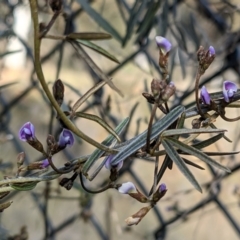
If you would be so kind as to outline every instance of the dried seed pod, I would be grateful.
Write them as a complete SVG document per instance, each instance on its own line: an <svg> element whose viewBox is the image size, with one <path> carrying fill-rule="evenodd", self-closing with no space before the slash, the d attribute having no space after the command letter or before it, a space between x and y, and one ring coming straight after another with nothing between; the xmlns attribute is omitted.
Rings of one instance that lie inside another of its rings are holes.
<svg viewBox="0 0 240 240"><path fill-rule="evenodd" d="M59 79L55 81L52 90L53 88L53 95L57 102L59 106L61 106L64 98L64 86L61 80Z"/></svg>

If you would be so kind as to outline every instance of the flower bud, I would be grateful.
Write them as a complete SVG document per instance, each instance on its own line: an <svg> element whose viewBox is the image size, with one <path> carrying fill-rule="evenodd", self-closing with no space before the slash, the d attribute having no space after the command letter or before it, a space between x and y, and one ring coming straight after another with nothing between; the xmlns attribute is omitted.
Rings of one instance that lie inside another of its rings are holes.
<svg viewBox="0 0 240 240"><path fill-rule="evenodd" d="M22 152L18 154L17 159L17 164L18 168L23 165L23 163L25 158L25 154L26 153Z"/></svg>
<svg viewBox="0 0 240 240"><path fill-rule="evenodd" d="M53 88L53 95L57 102L59 106L61 106L64 98L64 86L61 80L59 79L55 81L52 90Z"/></svg>
<svg viewBox="0 0 240 240"><path fill-rule="evenodd" d="M203 74L207 69L213 61L215 57L215 50L211 45L207 51L201 46L200 47L197 52L198 59L199 63L200 68L201 66L201 72L202 70L201 74Z"/></svg>
<svg viewBox="0 0 240 240"><path fill-rule="evenodd" d="M136 213L126 219L125 220L125 221L128 226L137 225L149 211L152 207L153 206L149 206L141 208L141 209Z"/></svg>
<svg viewBox="0 0 240 240"><path fill-rule="evenodd" d="M176 88L173 82L170 82L162 92L161 99L166 102L171 96L175 94Z"/></svg>
<svg viewBox="0 0 240 240"><path fill-rule="evenodd" d="M211 101L211 98L205 86L204 86L201 88L200 97L204 104L209 105L210 105Z"/></svg>
<svg viewBox="0 0 240 240"><path fill-rule="evenodd" d="M108 170L112 170L110 169L114 168L118 171L122 168L123 164L123 161L122 161L115 165L112 165L112 160L114 156L115 155L109 155L106 159L105 166Z"/></svg>
<svg viewBox="0 0 240 240"><path fill-rule="evenodd" d="M169 40L165 38L160 36L156 36L155 38L157 45L160 49L162 52L166 54L167 53L171 50L172 44L168 41Z"/></svg>
<svg viewBox="0 0 240 240"><path fill-rule="evenodd" d="M126 182L128 183L124 183L120 185L122 186L118 187L118 191L123 194L127 194L137 192L137 190L135 186L132 182Z"/></svg>
<svg viewBox="0 0 240 240"><path fill-rule="evenodd" d="M156 202L157 202L166 194L167 190L166 185L163 183L162 183L157 190L153 195L153 201Z"/></svg>

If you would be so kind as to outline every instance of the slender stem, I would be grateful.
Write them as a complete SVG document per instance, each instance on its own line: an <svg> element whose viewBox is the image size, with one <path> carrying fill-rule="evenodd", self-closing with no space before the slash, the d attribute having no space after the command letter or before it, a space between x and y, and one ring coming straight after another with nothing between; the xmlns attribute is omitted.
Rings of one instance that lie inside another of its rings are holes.
<svg viewBox="0 0 240 240"><path fill-rule="evenodd" d="M153 193L154 192L156 191L157 183L157 176L158 172L159 160L159 156L156 156L155 162L154 173L153 189ZM159 150L159 146L158 145L157 150Z"/></svg>
<svg viewBox="0 0 240 240"><path fill-rule="evenodd" d="M74 166L67 170L60 170L53 164L51 156L49 159L48 157L48 161L50 165L53 169L54 171L60 174L65 174L71 172L74 168L76 166Z"/></svg>
<svg viewBox="0 0 240 240"><path fill-rule="evenodd" d="M52 18L48 24L43 30L40 34L39 39L40 37L40 39L44 37L51 28L55 22L58 16L60 15L61 11L56 11L58 12L55 12L53 16L52 17Z"/></svg>
<svg viewBox="0 0 240 240"><path fill-rule="evenodd" d="M89 143L100 149L111 153L115 153L115 151L97 142L86 135L82 132L69 120L65 114L61 109L51 93L45 80L41 65L40 53L41 39L39 39L39 28L38 15L38 11L37 0L30 0L30 4L32 16L34 27L34 43L35 65L35 70L38 78L41 84L43 89L47 96L49 100L57 112L59 116L67 127L74 133Z"/></svg>
<svg viewBox="0 0 240 240"><path fill-rule="evenodd" d="M230 122L234 122L240 120L240 116L235 118L229 118L222 114L220 114L221 118L225 120L226 121Z"/></svg>
<svg viewBox="0 0 240 240"><path fill-rule="evenodd" d="M195 98L196 104L199 114L203 117L204 117L204 113L202 111L201 106L200 108L199 97L199 83L200 79L203 74L203 72L201 70L200 65L197 72L197 74L195 84Z"/></svg>
<svg viewBox="0 0 240 240"><path fill-rule="evenodd" d="M84 183L82 174L80 171L79 175L80 181L83 189L87 192L94 194L100 193L105 191L110 188L114 188L113 187L111 184L109 184L101 189L97 190L93 190L86 188L85 184Z"/></svg>

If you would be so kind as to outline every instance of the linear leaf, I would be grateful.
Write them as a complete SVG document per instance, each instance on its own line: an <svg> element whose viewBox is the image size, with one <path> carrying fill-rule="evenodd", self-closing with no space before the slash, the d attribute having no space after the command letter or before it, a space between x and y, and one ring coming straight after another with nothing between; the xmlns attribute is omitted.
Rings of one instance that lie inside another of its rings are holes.
<svg viewBox="0 0 240 240"><path fill-rule="evenodd" d="M205 148L206 147L216 142L222 138L223 136L223 134L219 134L217 135L212 137L208 139L192 145L192 147L199 149Z"/></svg>
<svg viewBox="0 0 240 240"><path fill-rule="evenodd" d="M206 152L204 151L202 152L209 156L219 156L232 155L239 154L240 152L240 151L236 151L224 152Z"/></svg>
<svg viewBox="0 0 240 240"><path fill-rule="evenodd" d="M191 146L185 144L175 139L171 138L167 138L169 142L171 142L174 146L183 151L198 158L208 164L223 170L229 172L231 172L228 168L222 165L215 161L207 155L201 151Z"/></svg>
<svg viewBox="0 0 240 240"><path fill-rule="evenodd" d="M95 162L98 158L99 159L104 153L105 152L99 149L96 149L84 164L82 170L82 172L85 176L91 167ZM125 118L115 129L115 132L118 134L120 134L124 129L127 125L129 121L129 118ZM117 141L113 135L110 135L101 143L107 146L111 144L111 142L113 146L115 145Z"/></svg>
<svg viewBox="0 0 240 240"><path fill-rule="evenodd" d="M117 31L97 12L91 7L87 0L77 0L77 1L90 17L106 31L110 33L114 38L120 42L122 42L122 38L121 37Z"/></svg>
<svg viewBox="0 0 240 240"><path fill-rule="evenodd" d="M142 147L146 144L146 139L148 130L145 130L145 131L133 139L132 140L129 144L118 153L116 154L112 160L112 164L116 165L117 164L125 159ZM171 111L161 119L155 123L154 123L152 127L151 136L150 140L154 139L155 138L175 121L176 121L178 117L182 114L185 109L183 106L179 106L177 107Z"/></svg>
<svg viewBox="0 0 240 240"><path fill-rule="evenodd" d="M194 176L190 171L185 164L183 160L179 155L173 146L172 146L170 141L168 140L170 139L163 139L162 142L162 144L166 151L168 155L171 159L177 166L179 169L190 182L198 191L202 192L202 190L200 186Z"/></svg>
<svg viewBox="0 0 240 240"><path fill-rule="evenodd" d="M224 134L223 138L227 141L231 143L232 141ZM218 128L212 123L210 125L211 128L216 129Z"/></svg>
<svg viewBox="0 0 240 240"><path fill-rule="evenodd" d="M121 141L119 137L114 131L111 127L110 125L109 125L103 120L99 117L95 115L89 114L87 113L77 112L76 111L75 116L88 119L92 121L94 121L98 123L104 128L111 134L120 142Z"/></svg>
<svg viewBox="0 0 240 240"><path fill-rule="evenodd" d="M219 129L213 129L209 128L209 129L204 128L196 129L187 129L181 128L183 129L171 129L167 130L162 133L162 137L171 136L173 136L185 134L190 134L207 133L221 133L226 131L227 130Z"/></svg>
<svg viewBox="0 0 240 240"><path fill-rule="evenodd" d="M114 56L106 51L106 50L99 46L89 41L85 40L76 39L76 41L85 46L97 52L111 60L117 63L120 63L115 56Z"/></svg>
<svg viewBox="0 0 240 240"><path fill-rule="evenodd" d="M206 170L204 168L197 164L193 162L188 160L189 159L182 158L185 163L192 166L202 170Z"/></svg>

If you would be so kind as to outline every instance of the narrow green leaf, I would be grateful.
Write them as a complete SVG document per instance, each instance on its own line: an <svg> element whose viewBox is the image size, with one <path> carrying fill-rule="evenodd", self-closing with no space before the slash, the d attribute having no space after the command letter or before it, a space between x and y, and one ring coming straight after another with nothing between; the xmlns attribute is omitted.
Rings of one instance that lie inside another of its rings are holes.
<svg viewBox="0 0 240 240"><path fill-rule="evenodd" d="M194 156L198 158L208 164L218 168L227 172L231 172L228 168L222 165L215 161L207 155L201 151L191 146L185 144L175 139L171 138L167 138L169 142L182 151Z"/></svg>
<svg viewBox="0 0 240 240"><path fill-rule="evenodd" d="M71 39L88 40L98 40L111 39L112 37L111 35L107 33L95 32L73 32L75 33L71 33L66 36L67 39Z"/></svg>
<svg viewBox="0 0 240 240"><path fill-rule="evenodd" d="M223 138L227 141L231 143L233 142L224 134ZM212 123L210 125L211 128L216 129L218 128Z"/></svg>
<svg viewBox="0 0 240 240"><path fill-rule="evenodd" d="M197 164L193 162L188 160L189 159L182 158L185 163L192 166L197 168L201 170L206 170L204 168Z"/></svg>
<svg viewBox="0 0 240 240"><path fill-rule="evenodd" d="M77 112L76 111L75 116L88 119L92 121L94 121L98 123L117 139L120 143L121 141L121 139L119 137L114 131L111 127L110 125L109 125L99 117L95 115L89 114L87 113Z"/></svg>
<svg viewBox="0 0 240 240"><path fill-rule="evenodd" d="M169 140L168 142L169 139L163 139L162 142L162 144L166 151L168 155L171 159L176 165L183 174L195 188L196 189L200 192L202 192L202 190L200 186L194 176L190 171L185 164L183 160L179 155L175 149L171 144Z"/></svg>
<svg viewBox="0 0 240 240"><path fill-rule="evenodd" d="M202 152L209 156L219 156L232 155L239 154L240 152L240 151L236 151L224 152L206 152L204 151Z"/></svg>
<svg viewBox="0 0 240 240"><path fill-rule="evenodd" d="M114 164L115 165L124 160L128 157L146 144L146 139L148 130L145 130L145 131L133 139L132 138L131 142L118 153L116 154L112 160L112 164ZM157 137L163 131L169 127L173 122L177 120L180 115L182 114L185 109L183 106L179 106L177 107L171 111L161 119L155 123L154 123L152 127L151 136L150 140L151 140Z"/></svg>
<svg viewBox="0 0 240 240"><path fill-rule="evenodd" d="M81 44L97 52L111 60L117 63L119 63L119 62L116 57L109 53L104 49L97 45L89 41L85 40L81 40L77 39L76 41Z"/></svg>
<svg viewBox="0 0 240 240"><path fill-rule="evenodd" d="M101 27L106 31L110 33L114 38L120 42L122 42L122 38L121 37L117 31L97 12L91 7L89 2L86 0L77 0L77 1L90 17L91 18Z"/></svg>
<svg viewBox="0 0 240 240"><path fill-rule="evenodd" d="M219 134L217 135L212 137L206 140L200 142L196 144L193 144L192 147L199 149L205 148L206 147L216 142L222 138L223 136L223 134Z"/></svg>
<svg viewBox="0 0 240 240"><path fill-rule="evenodd" d="M227 130L219 129L214 129L210 128L208 129L204 128L196 129L187 129L181 128L183 129L171 129L167 130L162 133L162 137L173 136L185 134L191 134L208 133L221 133L226 131Z"/></svg>
<svg viewBox="0 0 240 240"><path fill-rule="evenodd" d="M85 176L89 170L93 165L93 164L106 152L99 149L96 149L91 155L88 159L84 164L82 170L82 172ZM119 134L124 130L127 125L129 121L129 118L125 118L115 129L115 131L118 135ZM111 144L113 147L117 142L113 135L111 135L109 136L101 143L107 146Z"/></svg>

